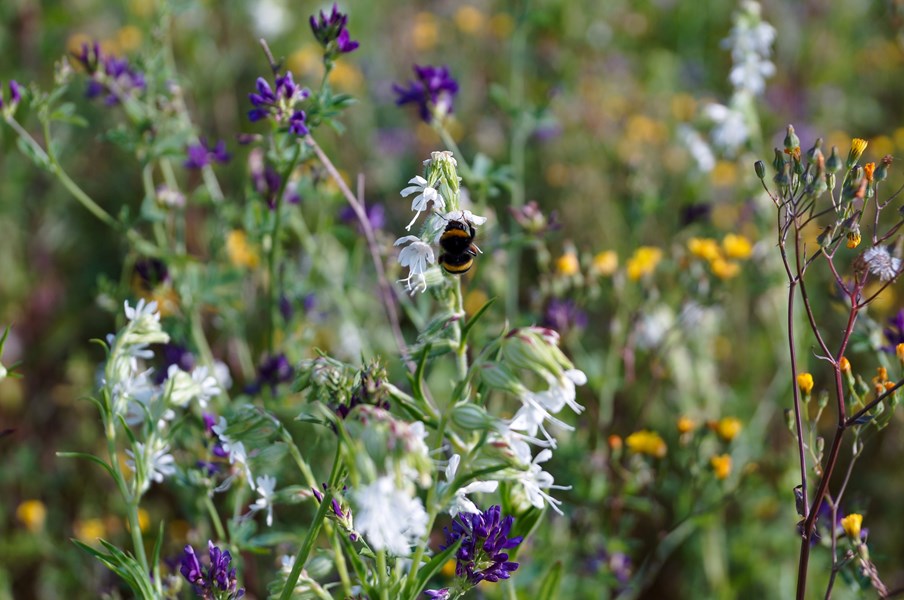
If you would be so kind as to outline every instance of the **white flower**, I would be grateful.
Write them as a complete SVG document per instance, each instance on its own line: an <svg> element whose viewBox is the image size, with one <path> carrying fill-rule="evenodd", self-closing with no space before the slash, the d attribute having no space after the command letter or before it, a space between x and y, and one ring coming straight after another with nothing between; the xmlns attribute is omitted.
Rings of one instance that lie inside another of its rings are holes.
<svg viewBox="0 0 904 600"><path fill-rule="evenodd" d="M208 374L208 368L203 366L197 367L190 374L180 369L178 365L170 365L167 375L168 379L167 390L170 402L178 406L185 406L196 397L201 408L206 408L208 400L221 392L216 378Z"/></svg>
<svg viewBox="0 0 904 600"><path fill-rule="evenodd" d="M374 551L387 550L395 556L409 556L411 545L427 533L428 516L420 499L406 491L396 488L392 478L385 476L353 493L356 527L365 537Z"/></svg>
<svg viewBox="0 0 904 600"><path fill-rule="evenodd" d="M562 511L558 507L562 502L552 497L544 490L553 489L570 490L572 486L559 486L553 484L554 478L540 467L540 463L548 461L552 456L552 452L547 448L538 453L526 471L519 471L515 478L517 482L522 485L529 502L538 509L542 509L545 501L555 511L561 515Z"/></svg>
<svg viewBox="0 0 904 600"><path fill-rule="evenodd" d="M437 163L447 162L457 167L457 162L452 152L447 150L445 151L433 151L431 154L431 158L423 161L423 165L427 166L434 162Z"/></svg>
<svg viewBox="0 0 904 600"><path fill-rule="evenodd" d="M233 382L230 370L227 364L219 360L214 360L213 367L213 375L221 390L229 390L232 386Z"/></svg>
<svg viewBox="0 0 904 600"><path fill-rule="evenodd" d="M217 424L212 427L213 432L217 435L223 447L223 450L227 452L230 464L238 465L244 472L250 485L254 480L248 462L248 455L242 442L233 440L225 433L227 429L228 424L225 418L221 416ZM229 477L216 491L222 491L229 488L233 477Z"/></svg>
<svg viewBox="0 0 904 600"><path fill-rule="evenodd" d="M710 134L714 146L732 157L749 139L749 129L743 113L730 107L716 103L709 103L703 109L703 116L714 124Z"/></svg>
<svg viewBox="0 0 904 600"><path fill-rule="evenodd" d="M121 344L126 347L137 345L144 345L158 343L165 343L169 341L169 337L160 327L160 315L156 301L146 303L144 299L140 299L135 307L131 307L128 301L124 301L124 312L129 321L122 333Z"/></svg>
<svg viewBox="0 0 904 600"><path fill-rule="evenodd" d="M712 171L716 163L715 157L709 145L697 131L686 125L680 125L678 132L678 136L696 163L697 169L703 173L708 173Z"/></svg>
<svg viewBox="0 0 904 600"><path fill-rule="evenodd" d="M768 23L762 20L760 6L757 2L749 1L743 3L741 9L734 17L734 24L728 38L723 41L723 46L730 48L734 65L729 76L730 81L737 91L745 91L755 96L762 94L765 89L765 79L775 74L775 66L769 59L772 44L776 36L776 29Z"/></svg>
<svg viewBox="0 0 904 600"><path fill-rule="evenodd" d="M442 215L442 222L447 223L451 221L455 221L467 223L476 228L482 225L487 221L486 217L475 215L468 210L455 210ZM441 224L434 237L434 243L438 244L445 230L446 224Z"/></svg>
<svg viewBox="0 0 904 600"><path fill-rule="evenodd" d="M169 446L160 441L155 439L148 446L140 442L135 443L136 452L127 449L126 453L130 458L125 462L132 471L137 473L136 458L141 461L142 465L141 471L143 472L145 479L142 486L142 490L148 489L150 480L161 484L166 477L173 475L176 471L174 458L169 452Z"/></svg>
<svg viewBox="0 0 904 600"><path fill-rule="evenodd" d="M428 185L427 180L420 176L416 176L409 181L411 186L404 188L401 192L401 196L405 197L417 193L412 202L411 210L416 211L415 216L405 229L410 230L420 213L427 210L428 203L433 202L434 210L444 210L445 206L445 200L439 192L434 188Z"/></svg>
<svg viewBox="0 0 904 600"><path fill-rule="evenodd" d="M522 406L508 424L509 428L516 431L523 431L531 437L536 437L538 431L542 433L551 448L556 448L556 439L542 426L545 420L565 430L574 431L573 427L552 416L558 413L567 405L579 415L585 408L576 402L576 385L584 385L587 380L586 375L578 369L568 369L563 372L562 376L558 377L547 374L546 377L549 387L546 391L533 392L524 388L519 395Z"/></svg>
<svg viewBox="0 0 904 600"><path fill-rule="evenodd" d="M901 272L902 263L901 259L891 256L887 248L883 246L874 246L869 249L863 254L863 258L868 268L870 273L879 277L881 281L887 282L896 278Z"/></svg>
<svg viewBox="0 0 904 600"><path fill-rule="evenodd" d="M435 263L435 255L432 247L415 236L409 235L398 239L393 245L398 246L405 243L411 244L401 250L399 257L400 266L409 268L409 276L401 281L406 283L408 291L418 290L426 291L426 280L424 274L430 264Z"/></svg>
<svg viewBox="0 0 904 600"><path fill-rule="evenodd" d="M454 497L451 501L448 510L449 514L453 519L459 512L471 513L475 514L481 512L472 501L466 497L467 494L479 492L486 493L494 492L498 486L498 481L472 481L472 482L457 490ZM445 476L447 481L446 486L451 485L454 480L461 458L459 454L454 454L450 459L447 467L445 470Z"/></svg>
<svg viewBox="0 0 904 600"><path fill-rule="evenodd" d="M273 518L273 499L276 482L275 477L265 475L257 478L257 484L256 491L261 495L250 508L252 514L261 510L267 510L266 522L268 527L272 526Z"/></svg>

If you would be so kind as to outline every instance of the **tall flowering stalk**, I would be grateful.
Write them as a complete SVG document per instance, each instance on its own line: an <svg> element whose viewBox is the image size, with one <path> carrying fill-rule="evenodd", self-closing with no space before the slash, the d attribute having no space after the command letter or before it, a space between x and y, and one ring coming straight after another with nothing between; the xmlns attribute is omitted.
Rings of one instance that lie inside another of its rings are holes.
<svg viewBox="0 0 904 600"><path fill-rule="evenodd" d="M800 141L792 126L788 126L783 148L774 151L772 186L767 184L765 163L758 160L754 168L777 211L777 243L789 284L787 321L793 397L792 431L797 441L801 484L796 489L801 539L797 592L798 600L805 598L811 549L817 538L817 519L825 502L836 515L863 443L862 437L866 429L887 423L904 380L888 381L885 367L880 369L871 394L853 385L852 367L845 354L862 312L902 273L902 262L890 244L904 223L897 213L888 225L882 217L896 195L880 201L879 184L885 179L892 157L884 157L879 168L875 163L859 164L868 144L862 139L853 139L845 162L835 147L827 158L818 139L808 151L801 152ZM835 430L828 453L824 455L822 438L814 438L815 423L827 404L820 401L816 418L808 425L814 377L802 367L796 348L800 335L795 326L794 314L797 301L802 304L810 330L820 348L816 353L830 375L828 385L834 396ZM823 325L811 302L807 276L820 266L831 276L838 298L846 307L846 323L839 337L831 335L832 329ZM833 491L830 486L844 444L850 442L854 455L841 486ZM832 569L825 595L830 596L837 572L845 565L836 554L837 529L831 529ZM861 552L862 569L876 575L868 578L874 588L882 588L868 555ZM806 230L821 227L816 246L805 243ZM810 479L811 469L818 477L815 488ZM868 232L866 248L861 248L864 230ZM872 220L863 219L866 213L872 213Z"/></svg>

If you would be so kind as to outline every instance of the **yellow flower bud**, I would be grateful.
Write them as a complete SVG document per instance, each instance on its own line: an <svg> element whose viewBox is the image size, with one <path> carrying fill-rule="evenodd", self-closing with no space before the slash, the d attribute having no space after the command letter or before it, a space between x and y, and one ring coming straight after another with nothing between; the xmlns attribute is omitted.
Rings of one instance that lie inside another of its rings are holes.
<svg viewBox="0 0 904 600"><path fill-rule="evenodd" d="M715 260L721 257L721 253L718 244L713 238L697 238L695 237L688 240L687 245L689 252L694 256L709 261Z"/></svg>
<svg viewBox="0 0 904 600"><path fill-rule="evenodd" d="M710 424L710 428L714 430L718 436L727 442L731 441L739 434L742 429L742 425L739 419L735 417L725 417L717 422Z"/></svg>
<svg viewBox="0 0 904 600"><path fill-rule="evenodd" d="M814 381L813 376L809 373L805 372L801 373L797 376L797 385L800 390L804 395L808 395L812 392L814 385Z"/></svg>
<svg viewBox="0 0 904 600"><path fill-rule="evenodd" d="M599 253L594 256L592 264L592 269L595 274L603 276L610 276L614 274L618 267L618 256L615 251L607 250Z"/></svg>
<svg viewBox="0 0 904 600"><path fill-rule="evenodd" d="M576 275L580 270L580 265L576 253L572 252L567 252L556 260L556 266L557 270L561 275L570 276Z"/></svg>
<svg viewBox="0 0 904 600"><path fill-rule="evenodd" d="M896 345L896 355L900 362L904 363L904 343L900 343Z"/></svg>
<svg viewBox="0 0 904 600"><path fill-rule="evenodd" d="M847 248L852 249L857 248L860 244L862 240L861 233L857 230L847 233L847 240L846 244Z"/></svg>
<svg viewBox="0 0 904 600"><path fill-rule="evenodd" d="M730 455L726 454L714 456L710 459L711 466L717 479L722 480L726 479L730 475L732 466L732 460Z"/></svg>
<svg viewBox="0 0 904 600"><path fill-rule="evenodd" d="M693 431L696 427L696 423L690 418L686 416L683 416L678 419L677 424L677 428L680 434L684 435L689 433Z"/></svg>
<svg viewBox="0 0 904 600"><path fill-rule="evenodd" d="M839 362L839 367L842 373L847 374L851 374L851 365L849 361L846 357L842 356Z"/></svg>
<svg viewBox="0 0 904 600"><path fill-rule="evenodd" d="M751 242L744 235L731 234L727 234L722 241L722 246L727 257L742 260L750 257L753 249Z"/></svg>
<svg viewBox="0 0 904 600"><path fill-rule="evenodd" d="M46 517L46 508L43 502L39 500L34 499L21 502L16 510L16 517L30 532L34 533L39 531L43 528Z"/></svg>

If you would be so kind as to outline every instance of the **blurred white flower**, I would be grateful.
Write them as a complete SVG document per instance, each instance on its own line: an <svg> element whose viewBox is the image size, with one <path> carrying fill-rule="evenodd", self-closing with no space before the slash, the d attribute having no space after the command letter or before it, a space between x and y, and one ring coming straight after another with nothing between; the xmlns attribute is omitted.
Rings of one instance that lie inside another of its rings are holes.
<svg viewBox="0 0 904 600"><path fill-rule="evenodd" d="M699 133L689 126L685 125L680 125L678 131L678 138L684 145L696 163L697 169L703 173L709 173L715 167L716 161L715 157L709 145Z"/></svg>
<svg viewBox="0 0 904 600"><path fill-rule="evenodd" d="M127 448L126 453L129 457L126 461L127 466L134 472L138 473L140 469L145 478L141 483L141 491L147 490L151 481L162 483L165 478L175 474L175 459L169 452L169 446L159 439L152 439L149 445L139 442L135 443L135 452ZM141 461L141 469L136 465L137 461Z"/></svg>
<svg viewBox="0 0 904 600"><path fill-rule="evenodd" d="M206 408L209 400L220 393L219 383L216 378L210 375L207 367L201 366L195 368L190 374L182 369L177 365L170 365L167 375L168 381L166 390L171 404L183 407L196 398L201 408Z"/></svg>
<svg viewBox="0 0 904 600"><path fill-rule="evenodd" d="M412 545L427 533L428 516L420 499L406 490L396 488L392 478L385 476L353 493L352 497L355 507L355 520L357 530L364 535L370 546L376 551L385 550L396 556L408 556Z"/></svg>
<svg viewBox="0 0 904 600"><path fill-rule="evenodd" d="M755 96L761 95L765 90L765 79L775 74L775 65L769 60L772 44L776 37L776 29L762 19L760 5L753 1L742 2L740 11L735 14L733 27L728 37L723 42L723 46L729 48L734 63L729 75L729 80L737 91L745 91Z"/></svg>
<svg viewBox="0 0 904 600"><path fill-rule="evenodd" d="M749 140L750 132L743 113L730 107L716 103L709 103L703 109L703 116L710 121L713 125L710 135L714 146L728 156L732 156Z"/></svg>
<svg viewBox="0 0 904 600"><path fill-rule="evenodd" d="M518 471L515 480L522 485L529 502L535 507L541 510L546 502L550 507L559 514L563 514L559 507L561 501L550 496L545 490L553 489L568 490L572 486L561 486L553 484L554 478L540 467L540 463L548 461L552 456L551 450L545 449L539 452L526 471Z"/></svg>
<svg viewBox="0 0 904 600"><path fill-rule="evenodd" d="M261 496L250 506L251 514L262 510L267 510L266 522L268 527L272 526L273 518L273 499L276 483L275 477L265 475L256 479L257 484L256 491Z"/></svg>

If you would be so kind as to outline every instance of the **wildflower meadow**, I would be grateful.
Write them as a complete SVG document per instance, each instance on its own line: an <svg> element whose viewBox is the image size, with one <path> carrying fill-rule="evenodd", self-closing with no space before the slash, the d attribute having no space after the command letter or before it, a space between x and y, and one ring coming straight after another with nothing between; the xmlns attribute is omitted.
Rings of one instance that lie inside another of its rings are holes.
<svg viewBox="0 0 904 600"><path fill-rule="evenodd" d="M553 600L904 598L904 528L901 524L904 368L904 111L904 4L897 2L491 0L311 3L282 0L76 0L11 0L0 4L0 580L0 600L78 598Z"/></svg>

